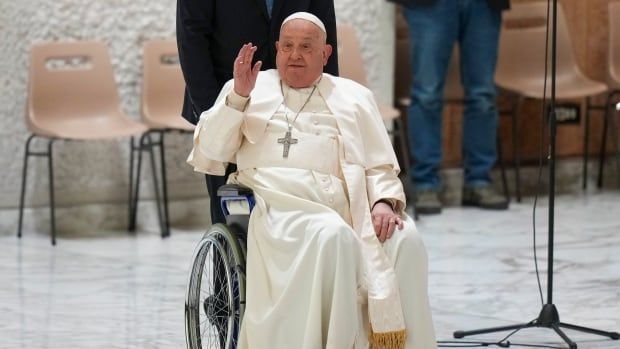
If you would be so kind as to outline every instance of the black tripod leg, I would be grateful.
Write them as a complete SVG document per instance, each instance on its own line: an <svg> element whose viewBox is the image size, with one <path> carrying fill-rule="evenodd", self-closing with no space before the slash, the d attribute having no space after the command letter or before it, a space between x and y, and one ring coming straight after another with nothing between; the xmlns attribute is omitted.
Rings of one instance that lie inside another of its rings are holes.
<svg viewBox="0 0 620 349"><path fill-rule="evenodd" d="M610 332L589 328L571 324L559 322L559 327L567 328L569 329L587 333L603 336L616 340L620 339L620 333L616 332Z"/></svg>
<svg viewBox="0 0 620 349"><path fill-rule="evenodd" d="M497 327L486 328L474 330L466 331L455 331L453 334L454 338L462 338L468 336L487 333L500 332L507 331L518 330L535 326L533 322L528 323Z"/></svg>
<svg viewBox="0 0 620 349"><path fill-rule="evenodd" d="M558 324L556 323L552 324L551 323L551 328L568 344L569 348L570 349L577 349L577 344L574 342L560 329Z"/></svg>

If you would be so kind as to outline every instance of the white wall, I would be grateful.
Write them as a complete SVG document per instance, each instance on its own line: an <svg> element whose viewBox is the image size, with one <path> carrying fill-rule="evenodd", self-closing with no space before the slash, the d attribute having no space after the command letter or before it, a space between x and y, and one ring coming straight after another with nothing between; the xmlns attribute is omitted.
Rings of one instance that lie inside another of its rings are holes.
<svg viewBox="0 0 620 349"><path fill-rule="evenodd" d="M175 37L175 0L24 0L18 1L0 0L0 208L15 208L18 204L25 139L29 136L23 119L25 106L29 47L35 42L53 40L74 40L93 39L105 41L109 47L119 91L125 111L134 119L139 119L139 102L141 78L141 46L146 39ZM60 206L105 202L124 203L128 182L128 141L105 142L55 142L55 161L56 199ZM335 0L338 21L352 24L359 29L365 60L369 67L370 87L384 100L389 101L392 95L393 45L393 8L383 0ZM167 139L169 190L173 199L205 195L204 179L191 171L184 161L190 147L190 138L176 135ZM30 164L27 206L47 205L47 168L44 159L32 159ZM148 171L142 193L147 197L151 196Z"/></svg>

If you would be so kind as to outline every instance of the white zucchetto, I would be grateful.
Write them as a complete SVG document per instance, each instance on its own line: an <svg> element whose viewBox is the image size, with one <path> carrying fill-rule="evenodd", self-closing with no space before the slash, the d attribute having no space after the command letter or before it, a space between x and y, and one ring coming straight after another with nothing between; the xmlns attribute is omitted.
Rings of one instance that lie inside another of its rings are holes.
<svg viewBox="0 0 620 349"><path fill-rule="evenodd" d="M321 20L316 16L310 13L306 12L297 12L290 15L285 19L284 20L281 26L281 28L288 22L292 20L298 19L302 19L311 22L317 26L322 30L322 32L326 34L326 31L325 26Z"/></svg>

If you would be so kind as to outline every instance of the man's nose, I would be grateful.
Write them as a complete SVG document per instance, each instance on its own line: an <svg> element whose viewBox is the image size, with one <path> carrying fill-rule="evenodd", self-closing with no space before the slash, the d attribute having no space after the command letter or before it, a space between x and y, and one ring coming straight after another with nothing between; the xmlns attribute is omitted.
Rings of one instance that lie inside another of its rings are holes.
<svg viewBox="0 0 620 349"><path fill-rule="evenodd" d="M295 59L300 59L302 55L301 54L301 48L297 47L295 47L292 52L291 55L291 59L297 60Z"/></svg>

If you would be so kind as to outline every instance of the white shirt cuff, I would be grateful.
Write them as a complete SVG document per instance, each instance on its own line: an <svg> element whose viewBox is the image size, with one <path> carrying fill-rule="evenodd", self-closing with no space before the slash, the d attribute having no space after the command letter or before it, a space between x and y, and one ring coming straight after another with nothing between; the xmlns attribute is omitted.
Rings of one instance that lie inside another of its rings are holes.
<svg viewBox="0 0 620 349"><path fill-rule="evenodd" d="M249 103L250 97L245 97L241 96L234 91L234 90L235 89L231 90L226 99L226 104L227 106L235 109L241 112L244 112L247 107Z"/></svg>

